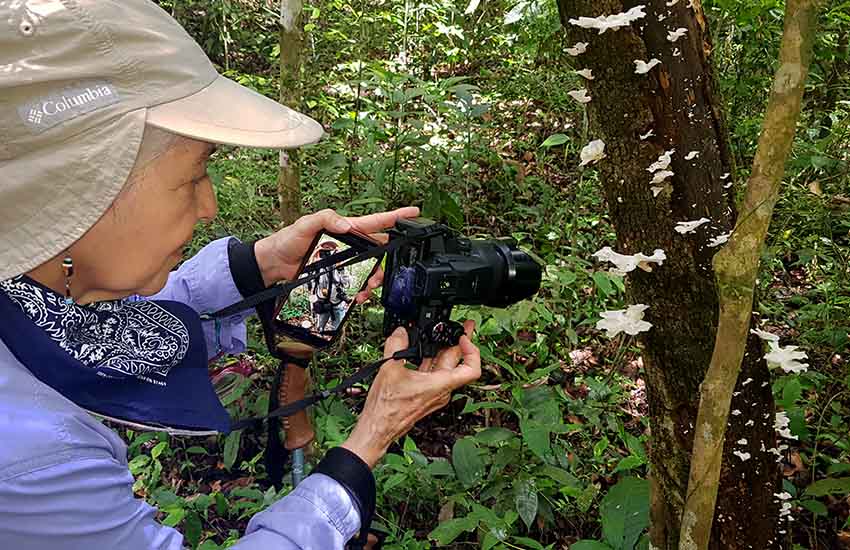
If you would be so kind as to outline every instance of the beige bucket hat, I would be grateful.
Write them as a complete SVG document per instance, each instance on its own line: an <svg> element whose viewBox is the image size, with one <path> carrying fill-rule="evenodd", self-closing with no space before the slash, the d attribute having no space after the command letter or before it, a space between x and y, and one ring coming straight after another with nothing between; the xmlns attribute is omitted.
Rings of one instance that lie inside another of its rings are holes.
<svg viewBox="0 0 850 550"><path fill-rule="evenodd" d="M319 123L219 75L203 51L175 20L150 0L0 0L0 280L24 273L62 252L96 223L117 196L133 167L146 124L199 140L232 145L284 149L314 143L324 134Z"/></svg>

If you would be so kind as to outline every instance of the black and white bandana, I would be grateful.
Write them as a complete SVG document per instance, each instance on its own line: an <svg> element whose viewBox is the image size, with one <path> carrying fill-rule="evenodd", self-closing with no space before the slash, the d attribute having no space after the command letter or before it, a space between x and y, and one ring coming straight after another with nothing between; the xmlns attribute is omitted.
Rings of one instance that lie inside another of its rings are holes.
<svg viewBox="0 0 850 550"><path fill-rule="evenodd" d="M86 305L65 302L64 297L25 276L21 276L0 282L0 290L61 348L81 363L107 378L135 378L141 381L164 386L170 369L181 363L189 348L189 331L183 321L167 309L154 301L140 300L119 300L98 302Z"/></svg>

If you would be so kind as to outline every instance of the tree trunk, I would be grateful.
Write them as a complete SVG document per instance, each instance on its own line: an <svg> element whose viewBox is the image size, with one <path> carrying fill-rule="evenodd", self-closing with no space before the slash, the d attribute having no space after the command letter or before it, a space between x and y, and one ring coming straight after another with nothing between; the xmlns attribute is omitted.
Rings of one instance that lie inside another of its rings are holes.
<svg viewBox="0 0 850 550"><path fill-rule="evenodd" d="M667 0L643 0L646 16L619 30L609 30L603 34L571 24L570 19L622 13L640 4L634 0L557 0L569 47L580 41L590 43L586 53L574 58L575 69L591 68L595 79L585 83L592 100L587 105L592 139L603 139L607 156L597 166L617 238L617 252L628 254L664 249L669 260L649 273L638 270L628 276L628 293L632 302L650 305L645 318L654 326L642 339L651 425L651 548L677 550L699 402L699 388L710 362L718 318L718 295L711 261L717 249L707 245L711 238L729 232L735 223L734 189L725 187L733 181L733 162L711 62L711 43L705 17L698 0L680 0L669 7ZM775 544L775 489L778 471L772 455L760 449L775 447L774 412L769 373L763 360L759 341L752 337L732 402L733 415L727 428L723 465L710 549L767 548ZM657 197L652 194L648 167L670 149L675 150L669 170L676 174L667 179ZM704 218L712 221L685 235L673 231L676 223ZM648 61L654 57L663 62L646 74L636 74L634 60ZM668 31L685 28L688 32L673 43L668 38ZM731 453L735 450L750 453L751 459L743 461ZM685 161L690 151L697 151L699 156Z"/></svg>
<svg viewBox="0 0 850 550"><path fill-rule="evenodd" d="M302 21L302 0L280 0L280 102L288 107L298 110L302 99L301 81L303 40ZM298 150L281 150L279 156L279 169L278 184L280 203L280 215L283 225L290 225L301 215L300 170Z"/></svg>

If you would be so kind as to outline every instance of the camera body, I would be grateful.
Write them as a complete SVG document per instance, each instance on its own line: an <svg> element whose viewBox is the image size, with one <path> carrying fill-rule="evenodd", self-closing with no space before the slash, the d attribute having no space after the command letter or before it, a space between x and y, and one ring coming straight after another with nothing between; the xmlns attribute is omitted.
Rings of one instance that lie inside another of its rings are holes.
<svg viewBox="0 0 850 550"><path fill-rule="evenodd" d="M381 301L384 307L384 333L386 337L401 325L407 329L411 346L418 351L418 364L424 357L434 357L440 349L456 345L463 334L463 327L450 319L453 305L484 305L492 307L505 307L533 295L539 290L542 274L541 266L518 247L514 239L476 240L461 236L445 225L420 218L399 220L390 232L390 240L403 239L402 243L390 251L387 257Z"/></svg>

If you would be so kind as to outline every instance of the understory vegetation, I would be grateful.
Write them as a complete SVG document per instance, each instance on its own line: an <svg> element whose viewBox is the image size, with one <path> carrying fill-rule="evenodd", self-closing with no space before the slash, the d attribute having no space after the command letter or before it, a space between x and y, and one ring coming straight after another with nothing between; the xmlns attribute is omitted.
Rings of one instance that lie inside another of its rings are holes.
<svg viewBox="0 0 850 550"><path fill-rule="evenodd" d="M478 382L457 392L448 406L419 423L376 468L378 499L376 526L388 532L386 549L469 548L629 550L649 546L644 532L649 522L648 450L652 444L639 339L622 334L610 340L595 327L601 312L625 307L625 281L591 256L616 241L594 168L578 166L579 151L588 142L586 114L566 92L583 86L564 42L554 0L459 2L448 0L321 0L304 5L305 38L302 111L323 123L328 135L299 154L304 214L328 207L351 216L410 204L474 237L512 236L546 266L540 294L505 310L458 307L455 317L475 319L485 372ZM756 311L762 327L808 354L807 372L773 371L772 388L779 409L790 421L777 449L777 471L790 512L781 518L782 549L850 548L850 239L850 2L832 1L822 14L802 115L761 266ZM287 492L269 486L262 458L266 435L253 430L204 439L125 431L136 492L159 506L164 523L180 527L191 548L225 548L242 534L249 518ZM784 4L778 0L704 0L737 170L731 177L739 189L746 182L776 64ZM225 75L275 99L279 96L278 7L258 0L160 1L191 32ZM250 241L279 228L276 151L224 148L218 150L210 166L221 209L216 222L198 229L191 253L215 238L231 235ZM220 394L233 417L266 413L274 366L257 325L251 323L249 353L211 366ZM381 307L375 297L353 316L340 343L313 361L313 385L326 388L382 354ZM330 399L313 408L314 458L345 440L369 387L355 395Z"/></svg>

